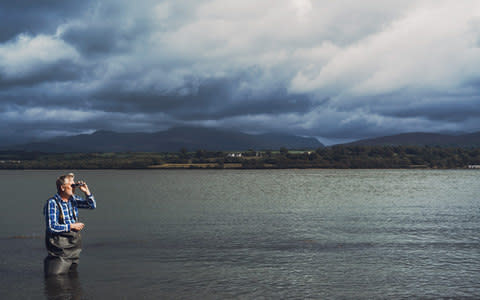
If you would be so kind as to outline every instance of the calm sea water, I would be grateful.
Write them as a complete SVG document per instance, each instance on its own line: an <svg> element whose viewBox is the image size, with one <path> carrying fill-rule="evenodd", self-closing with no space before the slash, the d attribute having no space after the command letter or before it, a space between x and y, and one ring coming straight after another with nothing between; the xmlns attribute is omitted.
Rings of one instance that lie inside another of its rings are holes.
<svg viewBox="0 0 480 300"><path fill-rule="evenodd" d="M186 299L273 298L348 298L361 299L384 298L480 298L480 172L475 170L337 170L187 171L146 170L142 171L76 171L77 178L87 181L97 200L98 209L80 211L81 220L85 223L83 250L78 275L44 280L42 261L46 253L43 242L44 220L42 208L47 198L55 193L55 179L62 171L0 171L1 208L0 215L0 293L2 299L139 299L180 298Z"/></svg>

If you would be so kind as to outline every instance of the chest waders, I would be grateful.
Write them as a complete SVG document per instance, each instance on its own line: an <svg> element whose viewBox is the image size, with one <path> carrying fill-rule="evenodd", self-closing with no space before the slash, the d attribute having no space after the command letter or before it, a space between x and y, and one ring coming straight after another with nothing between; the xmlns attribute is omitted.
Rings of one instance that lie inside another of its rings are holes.
<svg viewBox="0 0 480 300"><path fill-rule="evenodd" d="M81 233L74 231L58 233L52 233L47 230L45 236L45 242L48 254L44 261L44 269L45 275L56 275L75 270L78 265L81 249ZM65 224L63 208L58 201L58 199L54 198L55 201L59 210L59 224ZM72 207L72 213L76 222L78 222L78 216L76 216L74 207Z"/></svg>

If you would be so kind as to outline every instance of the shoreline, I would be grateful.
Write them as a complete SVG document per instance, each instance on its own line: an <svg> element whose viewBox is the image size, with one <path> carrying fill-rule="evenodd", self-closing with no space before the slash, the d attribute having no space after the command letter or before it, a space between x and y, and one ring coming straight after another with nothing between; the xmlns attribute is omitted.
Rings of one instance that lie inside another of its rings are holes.
<svg viewBox="0 0 480 300"><path fill-rule="evenodd" d="M14 170L19 169L158 169L166 170L193 169L341 169L480 169L480 148L473 148L469 149L459 148L402 147L345 147L323 148L312 151L292 151L284 149L280 151L256 151L234 152L207 151L162 153L140 152L79 153L0 152L0 169Z"/></svg>
<svg viewBox="0 0 480 300"><path fill-rule="evenodd" d="M460 167L452 168L434 168L424 167L420 168L416 167L402 167L380 168L349 168L337 167L339 168L331 167L306 167L302 168L298 167L281 167L247 168L243 167L233 168L205 167L189 166L190 167L183 166L155 167L157 166L152 167L128 168L129 167L121 168L83 168L75 167L45 168L0 168L0 171L29 171L68 170L153 170L167 170L165 171L174 170L220 170L218 171L227 170L429 170L433 171L438 170L470 170L474 171L479 169L474 169L465 167L461 168Z"/></svg>

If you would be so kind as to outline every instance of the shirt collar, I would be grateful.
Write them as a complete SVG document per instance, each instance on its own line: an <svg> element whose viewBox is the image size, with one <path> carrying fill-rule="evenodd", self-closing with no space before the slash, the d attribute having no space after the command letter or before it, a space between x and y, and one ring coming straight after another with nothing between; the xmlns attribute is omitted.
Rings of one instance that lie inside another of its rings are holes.
<svg viewBox="0 0 480 300"><path fill-rule="evenodd" d="M63 202L62 198L61 197L57 192L54 197L59 201L61 202L59 203ZM71 202L69 201L74 199L74 195L72 195L69 199L68 203L69 202Z"/></svg>

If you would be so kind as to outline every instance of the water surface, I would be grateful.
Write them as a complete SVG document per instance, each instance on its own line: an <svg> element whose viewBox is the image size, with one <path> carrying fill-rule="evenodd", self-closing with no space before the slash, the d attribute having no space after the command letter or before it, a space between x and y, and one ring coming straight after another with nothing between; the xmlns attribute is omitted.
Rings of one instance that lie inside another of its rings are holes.
<svg viewBox="0 0 480 300"><path fill-rule="evenodd" d="M43 278L42 260L46 253L43 245L44 219L41 213L45 201L55 193L55 179L62 171L0 171L3 209L0 213L0 289L4 298L48 299L60 295L72 295L87 299L142 298L306 298L397 298L480 297L480 187L477 170L196 170L76 171L77 178L87 181L97 200L97 209L93 211L80 210L80 218L85 224L84 245L78 274L48 281Z"/></svg>

